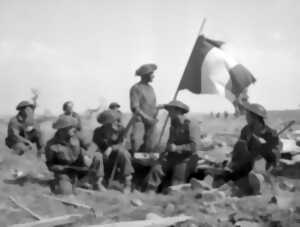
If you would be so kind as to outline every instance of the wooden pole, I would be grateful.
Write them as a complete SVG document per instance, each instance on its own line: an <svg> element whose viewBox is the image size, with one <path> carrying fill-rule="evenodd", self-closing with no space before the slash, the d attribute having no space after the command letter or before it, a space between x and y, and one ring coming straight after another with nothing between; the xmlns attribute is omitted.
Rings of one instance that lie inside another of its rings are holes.
<svg viewBox="0 0 300 227"><path fill-rule="evenodd" d="M164 122L160 135L158 143L156 147L158 148L161 144L162 140L162 138L166 129L167 124L169 119L169 114L168 114ZM206 22L206 18L204 18L201 24L198 36L201 36L199 35L203 34L204 26ZM176 100L179 93L179 86L176 91L172 100Z"/></svg>
<svg viewBox="0 0 300 227"><path fill-rule="evenodd" d="M9 196L9 199L16 205L28 213L33 217L38 220L42 220L42 217L37 214L28 208L20 202L18 202L13 198L15 197Z"/></svg>

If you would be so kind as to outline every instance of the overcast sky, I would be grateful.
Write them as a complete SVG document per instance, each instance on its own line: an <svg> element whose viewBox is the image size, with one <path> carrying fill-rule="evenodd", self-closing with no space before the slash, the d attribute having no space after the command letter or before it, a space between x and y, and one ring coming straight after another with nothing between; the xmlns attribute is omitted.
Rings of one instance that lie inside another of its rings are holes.
<svg viewBox="0 0 300 227"><path fill-rule="evenodd" d="M198 33L203 17L208 18L204 30L206 36L225 41L227 45L226 49L255 75L258 82L249 89L250 101L261 103L269 109L282 109L297 108L300 103L300 47L299 43L300 37L300 0L228 0L224 1L212 0L151 0L117 0L18 0L0 0L0 76L1 80L0 99L0 114L14 114L16 104L20 101L31 97L30 88L36 88L41 90L39 112L49 109L54 113L60 113L63 101L74 100L76 109L80 112L88 108L96 107L100 102L104 105L117 100L122 106L123 111L129 111L129 88L139 80L133 73L140 64L151 62L157 63L158 67L153 85L156 92L159 103L165 103L173 97ZM179 94L179 99L189 104L193 112L233 110L232 105L223 97L203 95L194 95L184 90Z"/></svg>

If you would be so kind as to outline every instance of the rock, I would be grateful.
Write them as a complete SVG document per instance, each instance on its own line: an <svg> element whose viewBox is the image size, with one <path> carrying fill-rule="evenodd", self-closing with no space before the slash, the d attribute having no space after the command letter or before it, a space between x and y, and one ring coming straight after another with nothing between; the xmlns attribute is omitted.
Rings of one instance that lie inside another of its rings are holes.
<svg viewBox="0 0 300 227"><path fill-rule="evenodd" d="M139 207L143 205L143 202L139 199L131 199L131 201L130 201L132 205Z"/></svg>
<svg viewBox="0 0 300 227"><path fill-rule="evenodd" d="M150 213L146 214L146 220L155 220L163 218L159 215L154 213Z"/></svg>
<svg viewBox="0 0 300 227"><path fill-rule="evenodd" d="M234 226L239 227L263 227L263 225L259 223L255 222L245 221L240 221L234 224L236 225Z"/></svg>
<svg viewBox="0 0 300 227"><path fill-rule="evenodd" d="M169 203L165 208L164 213L166 216L170 216L174 215L174 214L176 210L176 208L174 204L173 203Z"/></svg>

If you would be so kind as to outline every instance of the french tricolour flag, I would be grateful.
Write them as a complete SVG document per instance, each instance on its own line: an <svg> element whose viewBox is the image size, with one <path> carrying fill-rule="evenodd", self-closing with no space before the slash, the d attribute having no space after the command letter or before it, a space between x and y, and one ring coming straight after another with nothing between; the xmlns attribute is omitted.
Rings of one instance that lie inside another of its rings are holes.
<svg viewBox="0 0 300 227"><path fill-rule="evenodd" d="M223 42L213 40L206 38L202 35L200 35L197 40L191 54L180 83L178 89L179 90L187 89L196 94L218 94L227 98L232 102L237 99L242 92L251 84L255 82L255 78L245 67L238 63L231 57L226 54L220 47L222 46Z"/></svg>

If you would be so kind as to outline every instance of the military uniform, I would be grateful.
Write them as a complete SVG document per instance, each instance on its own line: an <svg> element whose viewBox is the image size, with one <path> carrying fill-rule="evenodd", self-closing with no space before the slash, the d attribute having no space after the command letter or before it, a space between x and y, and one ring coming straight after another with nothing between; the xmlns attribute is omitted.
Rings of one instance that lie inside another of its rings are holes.
<svg viewBox="0 0 300 227"><path fill-rule="evenodd" d="M149 174L146 178L146 189L156 189L162 182L166 182L166 186L169 184L174 185L178 184L185 183L189 176L194 172L197 165L199 158L196 152L200 145L200 129L197 123L185 118L181 124L181 122L171 121L170 133L166 151L163 155L159 163L154 166L151 170ZM169 151L168 149L170 144L174 144L176 147L175 151ZM171 183L167 182L169 177L170 179Z"/></svg>
<svg viewBox="0 0 300 227"><path fill-rule="evenodd" d="M279 157L280 153L280 143L279 138L275 131L267 126L257 135L257 134L254 135L253 129L248 125L246 125L241 132L240 138L234 148L232 156L231 169L234 171L227 176L227 180L231 180L235 181L243 177L246 177L253 168L255 161L260 158L264 158L266 160L266 164L265 168L266 170L273 166L275 167Z"/></svg>
<svg viewBox="0 0 300 227"><path fill-rule="evenodd" d="M95 129L93 136L93 141L97 146L101 154L105 153L107 149L111 148L111 152L107 158L104 154L105 178L108 180L111 174L113 167L116 162L117 168L117 173L115 177L122 183L126 183L126 178L132 175L134 172L131 161L131 155L122 143L124 139L124 128L122 127L117 130L113 130L109 124L114 121L119 117L120 113L112 110L108 110L99 115L98 119L102 126ZM103 116L107 114L106 118L105 120ZM112 117L110 119L106 119Z"/></svg>
<svg viewBox="0 0 300 227"><path fill-rule="evenodd" d="M131 88L130 93L130 104L132 112L137 115L136 121L133 123L132 128L131 139L132 149L133 153L140 150L144 152L149 152L152 148L154 142L153 137L155 133L155 123L149 122L137 113L140 110L148 116L155 119L157 113L157 109L156 96L153 87L149 84L144 83L142 82L138 82ZM148 73L152 73L157 67L153 64L147 64L142 66L136 71L136 75L142 76Z"/></svg>
<svg viewBox="0 0 300 227"><path fill-rule="evenodd" d="M82 124L81 119L78 113L74 112L73 111L70 115L64 114L60 115L59 117L63 116L62 115L74 117L72 118L76 119L77 122L76 127L77 130L80 131L82 130Z"/></svg>
<svg viewBox="0 0 300 227"><path fill-rule="evenodd" d="M21 137L31 142L32 143L36 144L38 150L40 150L44 147L44 143L42 133L39 126L33 118L33 116L29 116L25 119L19 114L12 118L11 118L8 125L7 136L5 140L7 146L12 149L18 154L21 155L26 152L31 150L32 149L31 145L27 143L20 138ZM35 106L26 101L24 101L19 104L18 103L17 110L19 110L27 106L31 106L34 110Z"/></svg>
<svg viewBox="0 0 300 227"><path fill-rule="evenodd" d="M88 163L86 160L86 151L81 147L80 142L76 134L67 140L64 139L59 136L59 132L57 132L52 139L48 141L45 149L46 157L46 164L50 171L53 171L55 175L55 181L53 187L54 192L57 193L67 194L72 193L64 186L70 185L74 188L77 184L77 180L87 179L88 183L96 189L97 189L97 184L99 179L103 177L104 173L103 166L103 159L101 153L96 153L92 158L92 162ZM59 118L67 119L70 123L74 119L67 116ZM73 121L72 125L68 125L64 127L72 126L76 127L76 121ZM53 125L59 128L60 121ZM82 169L75 169L78 167L82 167ZM63 167L62 169L59 167Z"/></svg>

